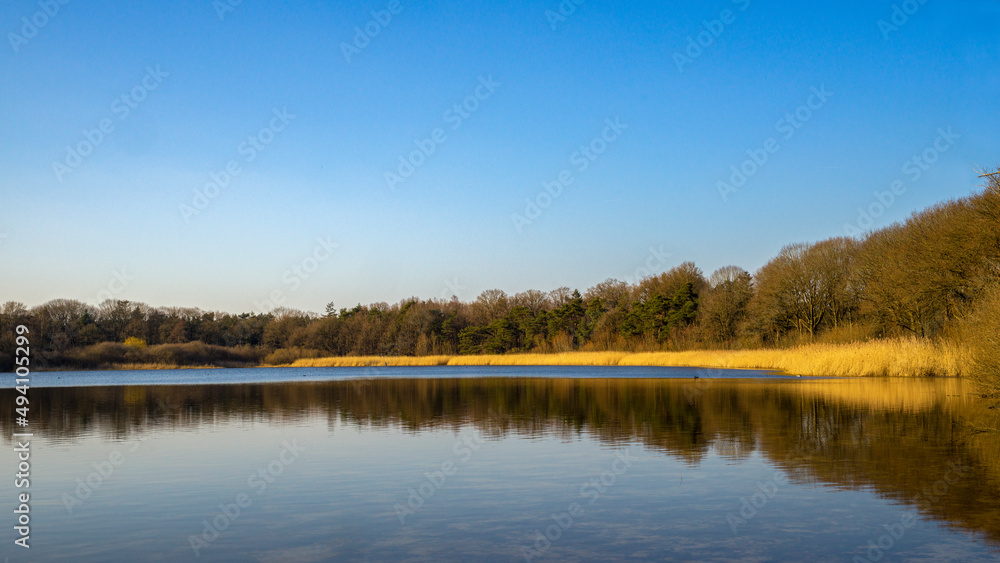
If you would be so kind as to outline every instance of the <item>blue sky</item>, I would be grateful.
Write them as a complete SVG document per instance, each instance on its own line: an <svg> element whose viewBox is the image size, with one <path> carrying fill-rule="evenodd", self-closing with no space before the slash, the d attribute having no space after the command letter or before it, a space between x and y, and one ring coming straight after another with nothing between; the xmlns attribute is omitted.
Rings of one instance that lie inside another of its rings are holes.
<svg viewBox="0 0 1000 563"><path fill-rule="evenodd" d="M0 74L4 85L0 116L8 133L0 138L0 299L35 305L60 297L96 303L105 297L236 312L267 309L272 294L285 306L321 312L324 306L449 296L472 300L484 289L587 288L609 277L632 279L648 265L657 272L692 259L707 273L730 263L755 271L787 243L837 237L859 222L859 208L876 211L870 226L885 226L940 200L967 195L979 186L975 167L1000 163L1000 39L996 35L1000 1L802 3L722 0L704 3L583 1L579 4L542 1L494 3L449 1L269 2L246 0L222 13L211 0L152 1L139 3L11 0L0 6ZM738 191L720 194L719 182L729 183L735 166L752 172ZM387 181L386 173L400 174L400 158L419 164L402 182ZM902 189L882 211L876 196L898 181ZM220 190L207 185L232 165L236 171ZM568 181L553 199L543 189L563 174ZM355 44L356 29L367 26L377 34ZM594 151L583 170L581 146Z"/></svg>

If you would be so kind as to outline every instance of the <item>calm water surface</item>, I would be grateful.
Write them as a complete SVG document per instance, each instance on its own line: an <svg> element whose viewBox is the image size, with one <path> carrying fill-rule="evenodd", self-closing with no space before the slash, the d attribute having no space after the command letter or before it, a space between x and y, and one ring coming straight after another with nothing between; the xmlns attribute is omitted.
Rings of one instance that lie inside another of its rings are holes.
<svg viewBox="0 0 1000 563"><path fill-rule="evenodd" d="M974 397L960 380L856 380L776 378L762 372L647 368L442 368L193 370L162 372L37 373L32 390L31 550L13 547L14 467L11 417L2 416L0 501L2 553L13 561L466 561L649 560L969 561L1000 560L1000 434L982 430L999 426L997 405ZM15 393L4 380L0 410L13 413Z"/></svg>

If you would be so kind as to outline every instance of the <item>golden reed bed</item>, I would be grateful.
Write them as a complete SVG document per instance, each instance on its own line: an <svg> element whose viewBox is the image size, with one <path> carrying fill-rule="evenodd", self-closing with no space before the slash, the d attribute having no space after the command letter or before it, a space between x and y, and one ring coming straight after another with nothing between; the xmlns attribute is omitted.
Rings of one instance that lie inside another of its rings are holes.
<svg viewBox="0 0 1000 563"><path fill-rule="evenodd" d="M840 376L863 377L891 376L904 377L937 376L960 376L967 373L969 354L964 348L950 343L913 339L893 339L841 345L818 344L778 350L653 352L639 353L617 352L575 352L551 354L521 354L465 356L377 357L351 356L296 360L291 367L331 367L476 365L507 366L682 366L714 368L765 369L806 376Z"/></svg>

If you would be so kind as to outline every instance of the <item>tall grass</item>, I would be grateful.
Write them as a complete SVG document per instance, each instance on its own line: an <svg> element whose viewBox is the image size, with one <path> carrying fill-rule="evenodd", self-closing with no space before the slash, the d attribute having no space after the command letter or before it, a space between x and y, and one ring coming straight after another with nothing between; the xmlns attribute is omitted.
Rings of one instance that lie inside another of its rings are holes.
<svg viewBox="0 0 1000 563"><path fill-rule="evenodd" d="M279 367L373 367L385 366L394 367L417 366L433 366L448 365L449 361L454 356L342 356L344 357L308 358L295 360L293 363L275 364Z"/></svg>
<svg viewBox="0 0 1000 563"><path fill-rule="evenodd" d="M1000 287L993 287L981 299L976 310L970 320L967 337L971 344L971 379L982 387L985 392L992 394L1000 394Z"/></svg>
<svg viewBox="0 0 1000 563"><path fill-rule="evenodd" d="M297 360L290 365L297 367L397 366L452 365L463 366L685 366L695 367L774 370L796 375L869 377L878 376L914 377L927 376L960 376L967 373L971 354L966 348L943 341L930 341L913 338L875 341L840 345L817 344L777 350L654 352L569 352L550 354L526 354L459 356L389 357L340 357Z"/></svg>
<svg viewBox="0 0 1000 563"><path fill-rule="evenodd" d="M964 347L947 342L911 338L884 340L839 345L818 344L775 350L764 349L740 351L701 351L637 354L624 360L621 365L678 365L729 368L773 369L796 375L868 377L877 376L912 377L931 376L960 376L968 371L969 353Z"/></svg>

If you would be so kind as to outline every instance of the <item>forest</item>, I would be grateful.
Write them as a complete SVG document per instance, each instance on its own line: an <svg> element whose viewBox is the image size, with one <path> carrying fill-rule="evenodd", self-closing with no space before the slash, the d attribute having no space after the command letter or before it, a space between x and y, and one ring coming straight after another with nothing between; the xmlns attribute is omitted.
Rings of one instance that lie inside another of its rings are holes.
<svg viewBox="0 0 1000 563"><path fill-rule="evenodd" d="M92 369L128 365L196 365L239 366L284 364L300 358L332 356L403 356L565 352L570 351L640 351L790 347L809 342L846 343L897 337L953 340L969 346L981 374L1000 374L1000 176L993 175L981 191L913 214L908 220L857 236L788 245L754 273L737 266L725 266L707 276L691 261L631 284L611 278L583 291L564 287L549 291L531 290L510 294L498 289L485 291L473 301L410 298L394 304L375 303L339 309L331 302L321 314L281 308L267 314L208 312L192 308L158 307L113 298L96 306L61 298L31 308L16 301L0 305L0 371L14 370L15 326L23 324L30 328L32 362L36 369Z"/></svg>

